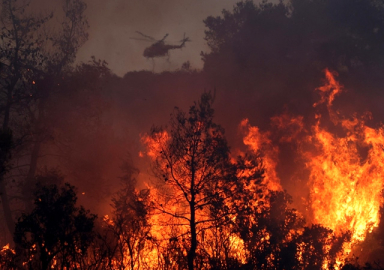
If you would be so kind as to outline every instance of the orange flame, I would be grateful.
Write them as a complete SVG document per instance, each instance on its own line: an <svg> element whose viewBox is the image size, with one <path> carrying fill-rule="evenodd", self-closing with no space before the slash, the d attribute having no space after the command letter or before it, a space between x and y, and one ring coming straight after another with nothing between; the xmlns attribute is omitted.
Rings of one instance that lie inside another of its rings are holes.
<svg viewBox="0 0 384 270"><path fill-rule="evenodd" d="M320 95L320 100L312 105L319 112L321 105L326 106L331 123L326 126L322 113L315 114L315 123L305 126L308 120L301 116L293 116L288 113L272 118L272 130L263 132L257 127L250 125L247 118L239 124L244 134L243 143L253 152L261 155L264 171L264 183L267 188L266 192L283 190L277 170L279 159L279 144L290 144L296 147L295 153L304 164L294 175L307 175L308 179L303 179L308 184L309 192L308 204L313 218L312 222L323 226L334 231L324 230L323 250L327 255L334 245L335 237L351 233L351 241L345 244L336 261L339 265L343 263L354 244L364 241L366 234L379 225L379 210L383 203L382 194L384 174L384 128L380 126L376 128L367 126L367 116L346 118L333 110L334 99L343 92L343 87L335 78L335 74L325 70L326 84L316 89ZM157 248L147 253L152 259L161 256L161 248L169 244L175 235L188 235L188 224L183 225L175 217L184 214L188 206L181 203L176 203L175 198L183 195L163 185L152 188L151 198L163 209L150 218L151 234L160 243ZM199 235L199 243L209 246L205 251L212 257L222 256L215 246L214 239L221 238L231 243L229 253L239 261L245 262L246 254L244 243L239 236L232 234L229 227L227 231L204 230L204 234ZM152 136L142 136L142 141L147 147L147 153L139 152L140 157L148 156L152 159L156 159L164 146L170 139L170 135L164 130ZM311 244L300 243L296 255L299 261L304 261L303 252L315 249ZM322 269L336 267L333 260L324 257ZM288 234L286 241L290 241L290 237L302 235L304 231L299 229ZM197 220L205 218L208 213L199 210ZM269 236L267 232L261 241L269 241ZM156 192L161 192L169 195L162 198ZM246 188L253 189L258 187L250 185ZM258 202L246 202L253 205ZM177 224L176 228L170 224ZM185 255L186 250L180 252Z"/></svg>
<svg viewBox="0 0 384 270"><path fill-rule="evenodd" d="M168 178L163 176L165 181L164 183L152 183L147 185L151 192L151 200L154 205L155 210L150 217L149 223L151 224L151 234L158 244L156 250L152 250L150 255L153 259L149 264L152 268L156 268L156 258L164 256L162 253L172 242L183 241L188 238L190 234L188 221L178 218L182 216L188 216L189 206L182 198L185 196L181 190L175 189L167 185ZM199 232L198 237L199 245L203 245L207 247L205 251L212 257L221 257L230 256L240 261L245 261L245 252L243 240L238 236L230 232L229 228L220 232L212 230L213 224L209 222L202 222L197 227ZM157 158L163 151L163 147L171 140L170 135L165 131L160 131L149 136L144 134L141 139L148 151L138 153L142 156L146 155L153 160L160 162ZM200 222L204 220L209 220L209 210L205 208L200 208L196 213L196 222ZM229 246L224 255L224 251L216 246L216 242L219 238ZM175 170L176 178L183 179L183 171ZM187 249L183 246L179 252L185 257L187 256ZM203 194L196 194L197 201L203 201ZM198 179L201 172L197 171L196 173ZM166 164L160 164L160 166L166 166ZM181 184L184 184L181 179ZM176 264L180 262L173 262ZM200 128L198 124L197 128Z"/></svg>
<svg viewBox="0 0 384 270"><path fill-rule="evenodd" d="M384 128L380 126L376 128L367 126L366 121L370 115L359 117L345 118L334 111L332 106L336 96L343 92L343 87L335 78L335 74L326 69L325 73L326 79L325 85L316 89L320 94L320 100L312 105L318 109L323 103L326 107L333 127L325 127L320 113L315 115L315 123L307 128L304 127L302 116L291 117L286 113L281 116L272 118L272 125L277 128L276 134L271 131L262 132L256 127L251 126L246 118L241 123L241 127L246 131L243 141L253 152L261 151L263 155L263 163L265 170L265 179L270 190L281 190L280 180L276 170L278 163L279 148L272 143L271 136L278 137L277 143L294 143L297 147L297 152L305 164L305 169L309 174L309 179L305 179L310 191L309 202L313 217L313 222L333 230L337 236L351 232L351 242L344 246L343 254L350 252L353 245L365 239L367 233L379 225L379 210L383 203L382 193L384 174ZM341 255L337 262L343 263L345 255ZM324 262L324 269L328 268L328 262ZM304 135L299 139L300 131ZM330 130L338 130L337 133Z"/></svg>
<svg viewBox="0 0 384 270"><path fill-rule="evenodd" d="M261 152L263 156L263 166L265 171L264 178L265 183L268 189L274 191L281 191L282 189L279 178L277 175L276 169L278 157L278 148L272 144L271 140L269 139L270 133L268 132L263 133L256 127L250 125L248 119L245 119L241 121L240 127L245 131L245 135L243 139L243 143L251 149L255 153Z"/></svg>
<svg viewBox="0 0 384 270"><path fill-rule="evenodd" d="M315 221L339 233L347 231L352 232L352 242L365 240L366 233L379 225L379 209L382 204L382 193L384 173L384 132L383 127L373 128L366 126L364 118L339 119L331 108L335 95L341 92L342 88L330 72L326 71L328 84L318 89L322 92L322 102L326 102L331 117L334 124L340 126L345 135L335 135L320 126L322 117L318 116L318 121L312 128L313 134L308 137L308 141L314 145L317 153L309 152L304 153L307 167L310 171L309 182L311 189L311 200Z"/></svg>

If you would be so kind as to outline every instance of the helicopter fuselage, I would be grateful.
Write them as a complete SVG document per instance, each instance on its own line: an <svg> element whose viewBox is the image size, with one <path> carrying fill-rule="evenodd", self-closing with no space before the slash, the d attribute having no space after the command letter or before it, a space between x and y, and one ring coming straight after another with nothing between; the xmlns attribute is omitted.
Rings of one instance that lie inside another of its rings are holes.
<svg viewBox="0 0 384 270"><path fill-rule="evenodd" d="M147 58L161 57L168 56L169 50L175 49L179 49L185 46L185 42L179 45L167 45L163 42L165 41L159 41L153 44L149 47L144 50L143 56Z"/></svg>

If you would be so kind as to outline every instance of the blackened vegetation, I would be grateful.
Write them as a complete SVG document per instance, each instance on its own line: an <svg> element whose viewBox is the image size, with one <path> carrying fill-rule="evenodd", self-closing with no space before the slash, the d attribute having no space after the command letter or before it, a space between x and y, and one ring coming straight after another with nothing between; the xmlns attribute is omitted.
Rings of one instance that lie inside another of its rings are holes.
<svg viewBox="0 0 384 270"><path fill-rule="evenodd" d="M94 235L93 231L95 215L91 215L82 207L76 207L77 197L73 186L66 184L60 188L55 185L43 186L38 188L35 194L35 199L34 208L31 213L25 214L21 216L16 224L14 237L14 241L16 245L17 259L23 264L24 269L50 269L52 265L57 264L69 268L76 264L83 265L84 254L92 242Z"/></svg>
<svg viewBox="0 0 384 270"><path fill-rule="evenodd" d="M1 42L0 48L1 74L1 103L0 107L2 128L4 134L12 130L14 144L16 152L28 159L28 164L23 181L29 182L34 178L37 172L38 160L42 150L43 143L48 141L51 136L49 126L49 107L52 103L51 98L59 92L59 86L67 68L74 60L78 49L86 39L87 22L83 15L86 5L80 0L66 1L63 7L64 17L56 34L49 35L45 33L44 28L52 19L52 14L41 16L33 16L28 13L29 3L24 1L4 0L1 4L1 30L0 34ZM1 171L0 192L4 216L8 229L12 234L14 226L12 213L8 194L5 175ZM7 162L4 158L0 162Z"/></svg>

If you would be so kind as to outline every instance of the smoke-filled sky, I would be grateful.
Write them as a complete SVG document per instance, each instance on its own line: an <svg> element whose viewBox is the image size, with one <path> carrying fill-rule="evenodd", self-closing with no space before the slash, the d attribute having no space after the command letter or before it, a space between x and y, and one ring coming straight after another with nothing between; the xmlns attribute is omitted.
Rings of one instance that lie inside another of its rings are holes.
<svg viewBox="0 0 384 270"><path fill-rule="evenodd" d="M89 39L79 52L78 61L87 61L93 55L97 58L107 61L112 71L121 76L129 71L146 69L155 71L174 70L181 67L182 63L190 61L192 68L202 68L200 52L207 51L204 39L204 25L203 20L209 16L219 16L223 9L231 10L238 0L124 0L85 0L88 6L87 13L90 25L89 34ZM166 44L179 45L184 33L192 40L181 50L171 50L168 62L166 58L158 58L153 61L142 56L145 48L153 43L131 39L141 37L134 31L139 31L156 39L161 39L168 33Z"/></svg>
<svg viewBox="0 0 384 270"><path fill-rule="evenodd" d="M108 64L110 69L117 75L122 76L132 70L148 70L157 72L166 71L172 71L181 67L184 62L189 61L193 69L200 69L203 65L200 55L201 51L208 51L204 37L205 26L203 20L210 16L220 16L223 9L231 11L236 3L241 0L121 0L84 0L87 5L86 15L89 22L89 39L81 48L77 57L77 62L87 62L92 55L98 59L105 60ZM169 34L164 43L171 45L179 45L184 34L191 39L184 48L170 51L169 57L148 59L143 56L144 49L154 43L134 39L142 37L135 31L139 31L158 40ZM44 14L51 11L60 12L61 5L63 0L56 1L48 0L31 0L32 6ZM270 0L271 3L277 3L279 0ZM262 0L254 0L255 4Z"/></svg>

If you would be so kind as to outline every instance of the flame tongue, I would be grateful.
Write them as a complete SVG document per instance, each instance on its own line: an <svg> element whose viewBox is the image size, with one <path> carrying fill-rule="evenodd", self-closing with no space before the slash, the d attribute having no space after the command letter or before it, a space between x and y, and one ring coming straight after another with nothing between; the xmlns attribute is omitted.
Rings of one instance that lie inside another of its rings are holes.
<svg viewBox="0 0 384 270"><path fill-rule="evenodd" d="M321 99L313 106L319 111L324 107L329 114L316 114L314 124L310 125L304 125L309 121L302 116L292 116L288 113L272 118L273 129L266 132L250 125L247 119L243 120L240 125L244 132L243 142L252 152L261 153L263 161L265 186L269 189L262 192L283 191L277 171L279 159L279 146L285 144L291 145L294 152L290 157L295 157L304 165L296 169L295 175L308 183L309 191L309 203L313 218L312 222L333 230L334 234L323 228L326 236L323 237L325 253L332 253L333 241L337 238L351 240L343 246L343 251L337 254L337 264L342 264L354 244L364 240L367 234L380 224L379 210L383 203L382 194L384 174L384 127L373 128L366 125L367 116L345 118L333 109L333 101L342 92L342 88L331 72L326 71L326 84L318 89ZM167 132L160 132L154 137L143 136L143 141L148 147L147 155L155 159L164 144L171 138ZM152 217L152 235L161 239L174 235L164 225L171 223L169 217L160 214ZM229 232L223 230L222 234L231 239L232 250L241 261L246 257L242 240ZM201 241L208 243L215 233L206 229L206 234L199 236ZM299 261L304 259L301 252L312 247L303 242L299 246L298 255ZM184 209L185 205L175 204L170 206L168 212L175 213ZM327 269L335 264L334 260L324 258L322 269ZM180 226L178 233L184 234L188 232L186 226ZM199 211L197 219L203 218L207 213ZM180 194L174 191L169 197L176 197ZM303 229L291 233L303 234ZM167 203L159 202L161 209ZM154 192L153 201L158 197ZM257 188L252 185L248 188Z"/></svg>
<svg viewBox="0 0 384 270"><path fill-rule="evenodd" d="M330 71L326 70L326 84L316 90L320 93L320 100L312 106L320 111L324 108L328 111L327 115L316 113L314 125L304 126L303 116L290 117L286 114L272 118L272 123L278 130L279 143L288 143L296 146L298 159L304 161L305 168L299 168L294 175L307 175L310 177L303 180L309 184L309 202L313 217L312 222L331 229L339 236L346 233L351 233L351 242L344 246L344 252L348 254L353 244L364 240L367 233L379 225L379 210L383 203L382 194L384 174L384 127L373 128L366 125L367 115L360 117L344 118L337 112L333 110L333 102L343 89ZM256 127L249 126L248 120L242 120L241 127L246 129L244 143L253 151L263 151L264 166L269 189L279 190L279 178L276 172L279 148L273 146L270 137L277 135L271 131L262 132ZM304 169L308 173L299 173ZM339 262L345 260L341 257Z"/></svg>
<svg viewBox="0 0 384 270"><path fill-rule="evenodd" d="M349 129L347 137L337 137L316 125L314 129L315 134L310 137L320 154L314 155L307 152L307 167L310 171L311 201L315 221L339 233L351 230L353 240L364 240L367 231L371 231L373 227L377 227L379 222L379 210L381 203L382 180L384 176L383 163L383 153L382 149L384 142L383 132L381 128L377 130L365 127L361 130L362 134L354 134ZM364 144L368 149L367 157L363 160L359 152L359 144Z"/></svg>
<svg viewBox="0 0 384 270"><path fill-rule="evenodd" d="M241 122L240 127L245 130L245 135L243 139L243 143L250 148L253 152L258 153L256 152L261 151L263 155L263 165L265 172L264 176L264 180L266 185L269 190L278 191L282 190L279 177L277 175L276 169L278 157L278 148L272 144L272 142L269 138L269 132L263 133L256 127L251 126L248 121L248 119L245 119Z"/></svg>
<svg viewBox="0 0 384 270"><path fill-rule="evenodd" d="M345 136L338 136L320 127L322 117L318 115L318 121L312 128L313 134L308 136L308 140L316 147L317 155L310 152L304 153L307 161L306 165L310 172L309 181L311 188L310 198L315 221L339 233L350 231L352 235L352 242L364 240L367 232L378 226L379 220L379 209L382 202L381 195L384 172L383 167L384 155L382 150L384 145L383 128L374 129L366 126L363 118L358 119L355 115L352 120L342 119L332 110L332 103L336 95L342 92L342 88L331 72L326 71L327 84L319 89L322 99L313 106L326 103L331 120L335 126L340 126ZM366 151L366 158L361 154Z"/></svg>

